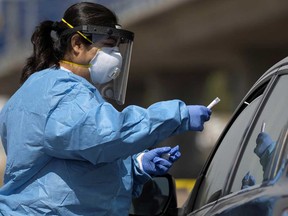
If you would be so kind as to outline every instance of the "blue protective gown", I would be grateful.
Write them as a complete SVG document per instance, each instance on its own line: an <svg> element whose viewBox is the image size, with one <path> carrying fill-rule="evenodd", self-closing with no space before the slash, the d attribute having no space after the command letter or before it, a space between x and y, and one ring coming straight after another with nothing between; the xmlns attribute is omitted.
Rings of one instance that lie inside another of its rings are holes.
<svg viewBox="0 0 288 216"><path fill-rule="evenodd" d="M0 134L7 156L7 162L3 186L0 190L0 212L4 215L110 215L128 215L132 195L139 195L142 185L151 177L140 170L135 158L136 154L172 135L189 130L189 115L185 104L177 100L156 103L146 109L135 106L129 106L120 112L104 100L96 89L85 79L65 70L51 68L33 74L10 99L2 110L0 116Z"/></svg>

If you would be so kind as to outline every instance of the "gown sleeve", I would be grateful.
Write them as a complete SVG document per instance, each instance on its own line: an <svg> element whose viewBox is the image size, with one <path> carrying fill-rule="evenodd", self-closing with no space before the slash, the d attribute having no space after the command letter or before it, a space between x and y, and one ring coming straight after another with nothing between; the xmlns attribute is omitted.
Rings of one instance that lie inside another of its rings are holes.
<svg viewBox="0 0 288 216"><path fill-rule="evenodd" d="M120 158L125 158L134 154L142 151L173 135L189 130L189 115L185 104L179 100L174 100L159 102L152 105L146 109L138 106L129 106L120 112L114 108L111 104L99 99L98 95L90 91L87 87L80 83L71 86L63 85L58 85L54 86L47 97L52 98L51 107L47 117L44 132L44 150L48 155L64 159L87 160L94 164L111 162Z"/></svg>
<svg viewBox="0 0 288 216"><path fill-rule="evenodd" d="M143 187L144 184L151 179L151 176L142 170L141 169L137 160L138 159L136 159L139 154L134 154L132 158L133 166L133 188L132 193L133 197L138 197L141 195Z"/></svg>

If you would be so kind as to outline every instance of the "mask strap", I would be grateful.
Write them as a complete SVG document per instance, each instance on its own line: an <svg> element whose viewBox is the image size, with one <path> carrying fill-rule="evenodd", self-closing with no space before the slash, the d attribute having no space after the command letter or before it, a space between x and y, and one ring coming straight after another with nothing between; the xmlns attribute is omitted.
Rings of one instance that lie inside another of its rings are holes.
<svg viewBox="0 0 288 216"><path fill-rule="evenodd" d="M92 44L94 43L87 37L82 33L79 31L76 32L83 37L85 39ZM66 25L72 29L75 28L70 24L69 24L63 17L62 20Z"/></svg>
<svg viewBox="0 0 288 216"><path fill-rule="evenodd" d="M80 64L68 61L64 60L60 60L61 63L65 63L70 65L75 66L86 68L90 68L91 66L91 64L85 65Z"/></svg>

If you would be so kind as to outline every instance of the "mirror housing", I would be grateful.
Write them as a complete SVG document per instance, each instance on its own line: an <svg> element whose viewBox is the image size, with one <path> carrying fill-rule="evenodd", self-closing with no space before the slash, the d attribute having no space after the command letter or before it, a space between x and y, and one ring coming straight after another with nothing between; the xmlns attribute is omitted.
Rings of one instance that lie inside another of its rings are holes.
<svg viewBox="0 0 288 216"><path fill-rule="evenodd" d="M137 215L143 215L156 216L165 214L170 209L176 209L177 205L176 190L174 178L169 174L164 174L166 175L154 177L149 181L144 184L142 192L140 196L132 199L132 203L130 209L129 216Z"/></svg>

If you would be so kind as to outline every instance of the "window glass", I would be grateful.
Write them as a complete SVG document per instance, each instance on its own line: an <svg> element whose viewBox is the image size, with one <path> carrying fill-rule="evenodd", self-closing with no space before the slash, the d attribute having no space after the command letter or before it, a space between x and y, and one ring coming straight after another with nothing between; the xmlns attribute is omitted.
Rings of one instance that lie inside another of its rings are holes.
<svg viewBox="0 0 288 216"><path fill-rule="evenodd" d="M287 108L288 106L288 99L287 95L288 89L288 75L283 76L279 80L268 100L259 118L249 139L245 150L240 162L234 181L232 185L231 192L235 192L248 187L261 184L264 180L269 180L269 173L273 156L276 151L277 141L283 128L287 124L288 114Z"/></svg>
<svg viewBox="0 0 288 216"><path fill-rule="evenodd" d="M240 145L243 138L253 115L260 102L262 95L260 95L249 104L243 104L244 108L242 112L238 116L229 129L226 134L216 152L207 171L204 181L203 181L199 191L194 209L197 209L210 202L214 201L221 196L224 188L232 165L233 165L236 155L239 150Z"/></svg>

